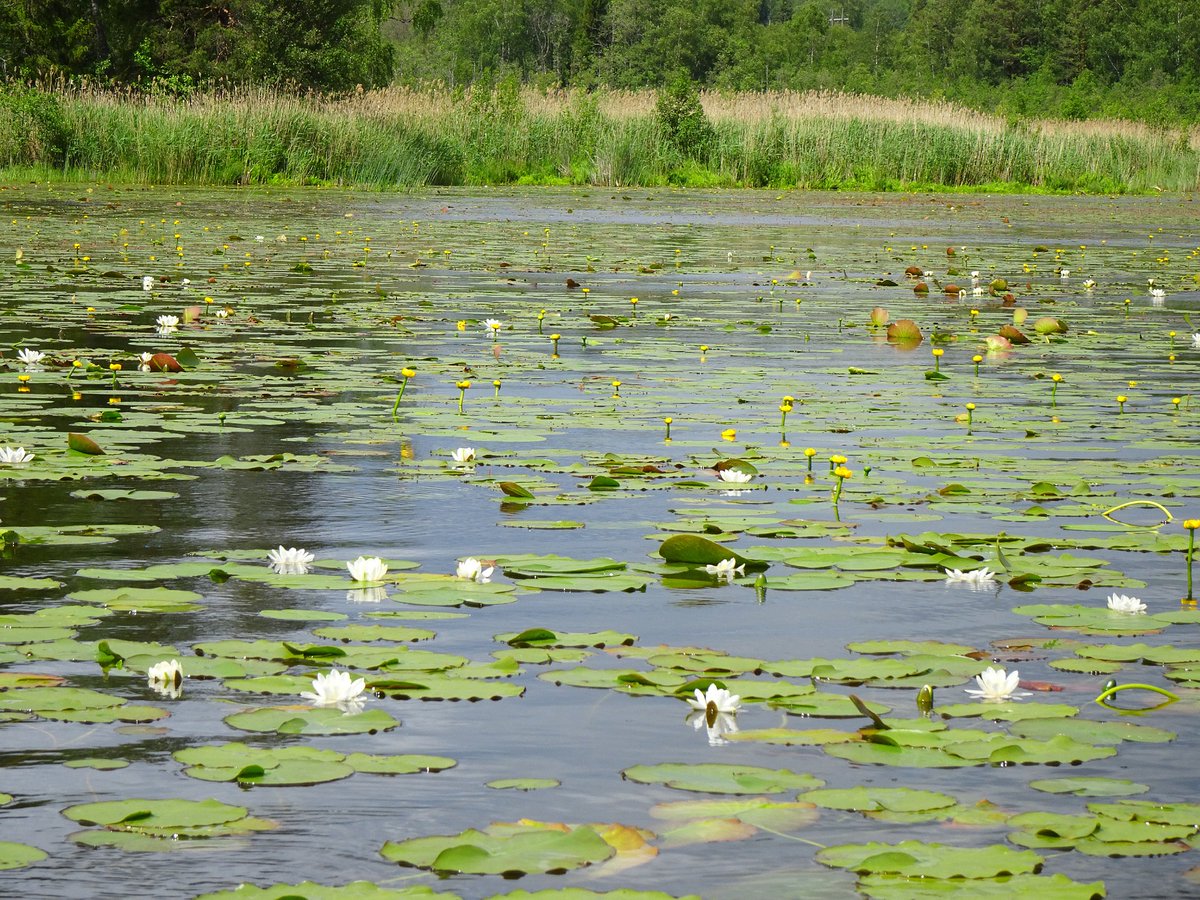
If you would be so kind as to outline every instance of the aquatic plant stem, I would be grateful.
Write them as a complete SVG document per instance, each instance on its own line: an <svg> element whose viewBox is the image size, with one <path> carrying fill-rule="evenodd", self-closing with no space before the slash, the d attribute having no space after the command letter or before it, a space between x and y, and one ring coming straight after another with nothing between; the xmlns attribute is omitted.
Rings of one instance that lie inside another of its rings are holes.
<svg viewBox="0 0 1200 900"><path fill-rule="evenodd" d="M819 849L827 849L827 845L823 845L817 842L806 839L787 833L778 831L756 823L756 826L759 830L767 832L777 836L815 847Z"/></svg>
<svg viewBox="0 0 1200 900"><path fill-rule="evenodd" d="M1138 689L1147 690L1159 694L1168 698L1173 701L1179 700L1179 696L1165 689L1153 685L1142 683L1128 683L1130 684L1115 685L1104 690L1101 694L1096 697L1094 702L1100 703L1119 692L1124 690L1133 689Z"/></svg>
<svg viewBox="0 0 1200 900"><path fill-rule="evenodd" d="M1164 522L1152 527L1159 527L1172 521L1173 517L1169 510L1162 505L1154 501L1148 500L1131 500L1117 505L1103 512L1102 517L1118 524L1126 524L1117 519L1113 518L1112 514L1123 509L1133 506L1149 506L1160 510L1166 517Z"/></svg>
<svg viewBox="0 0 1200 900"><path fill-rule="evenodd" d="M401 371L402 377L402 382L394 403L392 410L392 417L394 421L398 421L398 409L404 394L409 378L415 375L415 370L406 368Z"/></svg>
<svg viewBox="0 0 1200 900"><path fill-rule="evenodd" d="M1200 526L1200 520L1194 519L1188 519L1183 522L1183 526L1189 530L1189 540L1186 555L1186 578L1187 594L1183 601L1190 603L1196 603L1193 591L1193 563L1195 552L1195 532Z"/></svg>

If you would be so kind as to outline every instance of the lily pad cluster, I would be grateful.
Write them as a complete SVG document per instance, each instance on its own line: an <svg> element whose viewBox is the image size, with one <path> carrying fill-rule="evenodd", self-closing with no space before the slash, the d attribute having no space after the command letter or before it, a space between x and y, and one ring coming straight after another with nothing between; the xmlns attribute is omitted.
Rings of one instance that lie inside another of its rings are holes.
<svg viewBox="0 0 1200 900"><path fill-rule="evenodd" d="M20 804L43 773L97 802L62 801L74 842L120 852L242 848L278 822L305 852L230 874L225 897L450 896L456 875L469 895L667 897L621 886L626 872L673 892L775 893L798 882L784 855L870 897L1102 896L1106 888L1050 871L1072 851L1088 855L1115 895L1130 877L1115 859L1175 855L1195 846L1195 809L1174 802L1170 764L1139 782L1114 777L1136 752L1159 761L1185 758L1200 669L1186 635L1200 620L1181 598L1194 502L1195 260L1193 210L1171 198L1083 206L1068 198L949 203L935 197L836 198L589 191L545 194L447 192L396 198L318 192L200 195L33 185L6 192L10 346L0 354L0 446L18 448L0 463L0 725L39 754L1 786ZM412 869L404 886L347 865L338 886L309 868L338 837L317 809L333 791L349 815L368 803L381 835L340 851ZM542 745L582 706L589 714L574 740L607 742L587 772L537 772ZM1023 698L973 703L962 690L992 665L1020 669ZM64 836L42 826L25 844L0 844L0 868L35 867ZM359 704L328 706L301 696L334 670L362 682ZM308 545L283 572L267 562L274 546ZM1112 590L1139 594L1145 613L1106 607ZM585 796L598 808L564 823L556 806ZM689 873L695 845L721 844L700 876ZM168 691L146 677L167 660L182 668ZM1075 233L1100 212L1106 237L1083 244ZM175 799L181 771L212 800ZM345 567L355 556L380 559L365 581ZM525 752L498 761L490 740L510 746L519 732ZM1161 712L1133 701L1142 682L1165 703ZM539 877L534 891L508 891L505 876ZM729 709L687 709L715 689ZM401 790L406 801L379 806L380 790ZM1148 238L1129 209L1161 228Z"/></svg>

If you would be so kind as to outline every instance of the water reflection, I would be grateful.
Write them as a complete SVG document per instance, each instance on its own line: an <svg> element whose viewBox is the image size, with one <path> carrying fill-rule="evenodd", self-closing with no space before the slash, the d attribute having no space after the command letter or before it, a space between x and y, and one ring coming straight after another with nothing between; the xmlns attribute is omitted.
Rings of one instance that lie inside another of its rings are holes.
<svg viewBox="0 0 1200 900"><path fill-rule="evenodd" d="M347 601L353 603L377 603L383 601L389 596L386 588L381 586L352 589L347 591L345 596Z"/></svg>
<svg viewBox="0 0 1200 900"><path fill-rule="evenodd" d="M1062 442L1021 445L1021 400L977 451L937 424L937 403L896 385L897 348L834 325L895 294L874 286L890 231L961 231L1002 264L1028 253L982 218L955 225L927 222L924 203L908 198L806 198L811 208L789 212L765 195L671 193L614 207L608 195L499 192L458 206L442 195L363 198L350 225L342 217L350 196L188 195L191 216L231 235L355 227L415 258L436 242L456 247L452 266L405 270L333 267L310 276L253 274L225 296L239 315L185 333L205 364L180 378L121 379L124 422L102 422L106 392L80 391L93 408L56 402L59 372L36 373L30 395L5 394L8 436L59 455L62 430L88 430L135 466L140 447L206 468L168 468L148 486L179 493L175 499L105 502L74 499L79 483L5 482L3 525L155 524L160 533L86 545L23 544L7 572L55 577L64 587L3 598L12 608L62 605L70 593L103 583L79 572L88 567L137 568L217 553L289 574L332 574L343 583L302 590L207 576L163 580L164 586L198 590L205 608L196 614L114 615L81 631L83 641L117 638L164 643L185 653L198 642L253 639L342 647L300 619L263 618L262 610L428 613L428 608L394 605L385 586L351 587L344 570L266 559L267 547L339 562L365 554L419 560L423 573L450 573L460 558L479 559L532 551L653 565L648 534L715 504L654 483L617 501L593 502L578 487L605 448L693 467L709 462L720 437L741 372L764 373L748 387L742 437L771 448L751 421L780 394L837 390L847 401L832 418L804 409L803 441L887 456L923 491L903 510L956 532L1039 531L1043 523L1005 523L936 494L949 481L975 479L969 459L997 446L1014 491L1039 459L1109 459L1113 447L1073 429ZM386 882L398 876L376 853L385 838L448 832L526 816L552 821L631 821L658 828L647 808L689 795L635 788L620 778L622 767L667 759L801 767L835 784L909 777L912 773L849 768L816 752L728 741L739 725L728 713L687 719L707 740L682 740L675 699L560 687L548 675L575 663L521 662L521 698L469 703L376 700L406 720L395 732L312 740L322 748L378 754L447 753L460 765L436 776L354 776L331 786L247 790L183 777L173 750L227 740L298 746L305 737L239 733L223 721L230 711L280 700L191 676L157 728L9 721L0 732L5 761L23 759L21 773L0 787L17 795L23 839L57 850L24 893L74 897L105 883L115 895L228 888L238 881L331 880L331 871ZM938 582L871 582L836 592L771 591L771 603L755 604L745 586L653 581L645 592L585 595L545 591L437 623L436 649L485 665L507 649L495 636L540 627L564 631L628 630L642 647L710 647L759 661L846 656L846 644L862 638L967 641L984 653L1030 624L1009 614L1004 584L948 595ZM282 823L279 830L221 846L195 840L187 856L75 850L59 810L68 803L121 796L215 796ZM847 895L853 877L779 861L800 844L763 834L724 853L667 849L650 865L623 873L620 885L727 896ZM529 295L564 337L558 358L506 331L504 356L471 360L482 383L504 374L504 402L459 419L452 412L457 373L415 378L393 423L394 374L415 358L432 370L468 352L433 327L451 306L453 319L494 314L530 328ZM496 493L482 483L442 478L446 449L465 442L552 461L535 473L537 502L499 504L510 525L572 517L586 526L559 532L500 527ZM117 353L142 350L159 306L127 318L109 285L80 283L81 297L98 308L92 319L8 321L56 346ZM611 432L574 415L589 378L605 384L615 375L648 391L676 381L687 384L688 409L655 410L642 430L614 410ZM90 651L56 656L54 640L12 651L11 671L47 671L141 704L155 701L141 676L100 675ZM1014 810L1029 809L1030 767L921 772L921 785ZM667 262L637 276L638 322L581 345L590 325L580 312L629 293L635 263L652 249ZM990 358L977 381L964 361L944 391L975 394L1002 378L1023 385L1028 354ZM802 308L756 301L759 279L814 267ZM1122 766L1145 762L1166 792L1190 782L1141 745L1089 770L1119 775ZM887 822L824 816L818 840L829 843L878 839ZM593 300L562 291L560 274L535 271L585 254L604 256L586 276ZM854 539L921 531L920 519L887 520L853 502ZM1068 236L1082 207L1034 197L1029 212L1049 234ZM485 789L488 778L552 774L564 787L535 797ZM553 262L538 254L509 217L555 224ZM1129 554L1119 564L1131 579L1161 580L1162 554ZM127 770L101 773L62 768L65 759L101 754L131 761ZM912 690L866 686L854 689L908 716ZM1127 861L1094 864L1115 895L1135 885ZM336 472L267 460L243 470L248 458L290 454L353 467ZM532 267L510 286L496 277L498 249ZM702 372L668 348L712 344L727 319ZM452 886L473 897L505 889L499 879L458 879ZM1101 290L1072 298L1081 317L1119 300ZM176 212L163 195L130 198L155 221ZM908 461L926 454L959 467L914 475ZM222 362L255 385L248 396L215 376ZM898 825L905 837L944 839L945 825ZM95 210L110 235L140 212ZM434 236L411 241L395 221L426 219ZM536 888L588 884L586 875L527 879ZM788 539L749 532L737 546L786 547ZM1160 710L1154 723L1187 731L1191 714ZM877 494L885 511L898 475L881 467ZM791 726L853 729L859 723L791 718ZM1095 697L1083 677L1068 681L1073 704ZM592 647L587 665L635 666ZM918 311L949 320L954 309L935 297ZM822 507L788 507L797 520L829 519ZM674 413L675 444L661 443L661 413ZM1021 664L1037 678L1065 679L1039 660ZM534 428L523 405L533 398L549 406ZM1149 350L1126 360L1132 372L1151 362ZM115 478L90 481L87 488L129 487ZM539 357L515 378L517 354ZM1093 360L1084 360L1078 378L1095 376ZM1191 370L1177 363L1180 394ZM806 499L772 491L764 500ZM869 373L846 380L848 364ZM836 222L863 225L849 236Z"/></svg>
<svg viewBox="0 0 1200 900"><path fill-rule="evenodd" d="M727 713L719 712L710 718L705 712L699 710L690 714L687 718L687 722L697 731L705 728L709 746L719 746L729 743L725 736L739 731L735 716Z"/></svg>

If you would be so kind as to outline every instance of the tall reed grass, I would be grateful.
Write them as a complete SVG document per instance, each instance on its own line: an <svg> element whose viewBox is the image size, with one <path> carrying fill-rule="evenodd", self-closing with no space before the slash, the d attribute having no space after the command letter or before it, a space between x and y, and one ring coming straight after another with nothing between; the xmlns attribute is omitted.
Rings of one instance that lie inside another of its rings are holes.
<svg viewBox="0 0 1200 900"><path fill-rule="evenodd" d="M459 92L392 88L336 98L300 97L255 88L206 93L180 99L59 86L0 93L0 165L8 170L35 169L68 179L99 179L138 183L335 183L382 188L431 184L565 183L619 186L675 184L889 190L910 187L1036 189L1100 192L1182 191L1200 189L1200 130L1159 130L1127 121L1012 122L949 104L830 93L702 94L701 103L715 136L702 147L676 147L656 118L653 92L549 92L509 89Z"/></svg>

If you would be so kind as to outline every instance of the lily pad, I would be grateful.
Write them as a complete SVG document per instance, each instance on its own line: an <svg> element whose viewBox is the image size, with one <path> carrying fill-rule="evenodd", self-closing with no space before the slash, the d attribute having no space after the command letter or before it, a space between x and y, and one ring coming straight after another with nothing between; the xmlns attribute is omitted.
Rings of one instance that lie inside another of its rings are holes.
<svg viewBox="0 0 1200 900"><path fill-rule="evenodd" d="M817 851L816 860L829 867L844 868L864 874L893 874L913 878L949 879L954 878L974 879L1035 873L1044 861L1038 854L997 845L980 848L959 848L933 843L905 841L893 845L878 843L841 845Z"/></svg>
<svg viewBox="0 0 1200 900"><path fill-rule="evenodd" d="M6 842L0 842L0 870L9 870L23 868L41 861L47 858L48 854L38 848L23 843Z"/></svg>
<svg viewBox="0 0 1200 900"><path fill-rule="evenodd" d="M660 784L672 788L707 793L734 794L767 794L798 790L810 790L824 785L823 781L811 775L788 770L715 763L685 764L680 763L632 766L622 771L622 776L628 780L646 784Z"/></svg>
<svg viewBox="0 0 1200 900"><path fill-rule="evenodd" d="M659 546L659 554L665 561L693 566L715 565L727 559L733 558L737 566L744 566L747 572L767 569L769 563L748 558L719 544L697 535L682 534L670 537Z"/></svg>
<svg viewBox="0 0 1200 900"><path fill-rule="evenodd" d="M525 791L541 790L560 786L561 782L556 779L548 778L509 778L507 779L498 779L486 782L486 786L493 789L502 790L507 789Z"/></svg>
<svg viewBox="0 0 1200 900"><path fill-rule="evenodd" d="M359 712L345 712L336 708L312 708L301 706L284 707L266 707L233 714L225 717L225 722L232 727L253 732L275 732L281 734L308 735L328 735L367 734L391 730L401 723L384 710L370 709Z"/></svg>
<svg viewBox="0 0 1200 900"><path fill-rule="evenodd" d="M559 826L536 824L495 824L486 831L468 830L456 835L417 838L399 842L387 841L379 851L389 861L442 873L489 874L512 876L519 874L564 872L608 859L616 852L593 828L586 826Z"/></svg>

